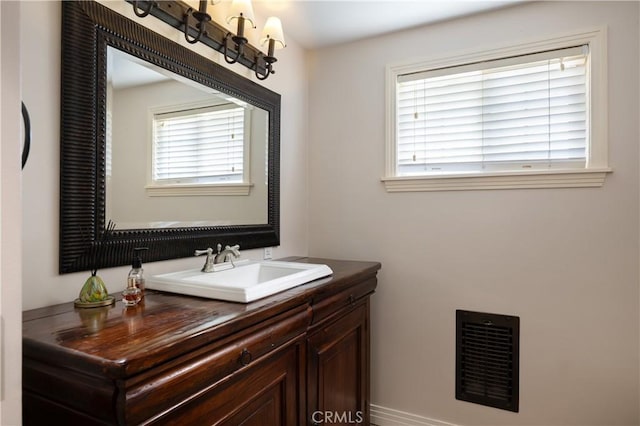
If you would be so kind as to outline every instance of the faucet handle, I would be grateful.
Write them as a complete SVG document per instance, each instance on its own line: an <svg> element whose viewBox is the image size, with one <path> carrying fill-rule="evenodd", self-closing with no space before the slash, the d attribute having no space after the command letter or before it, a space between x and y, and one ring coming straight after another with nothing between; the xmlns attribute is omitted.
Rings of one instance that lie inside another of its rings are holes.
<svg viewBox="0 0 640 426"><path fill-rule="evenodd" d="M208 248L204 250L195 250L194 255L195 256L199 256L205 254L209 255L208 256L213 254L213 249L209 247L210 248Z"/></svg>
<svg viewBox="0 0 640 426"><path fill-rule="evenodd" d="M236 258L240 257L240 252L239 250L240 246L236 244L236 245L232 246L226 245L224 251L222 252L226 254L225 255L223 261L225 261L228 259L232 260L232 256Z"/></svg>
<svg viewBox="0 0 640 426"><path fill-rule="evenodd" d="M208 255L206 257L205 263L202 269L200 270L203 272L212 272L214 268L213 269L214 262L213 249L209 247L205 250L195 250L194 254L195 256L199 256L204 254Z"/></svg>

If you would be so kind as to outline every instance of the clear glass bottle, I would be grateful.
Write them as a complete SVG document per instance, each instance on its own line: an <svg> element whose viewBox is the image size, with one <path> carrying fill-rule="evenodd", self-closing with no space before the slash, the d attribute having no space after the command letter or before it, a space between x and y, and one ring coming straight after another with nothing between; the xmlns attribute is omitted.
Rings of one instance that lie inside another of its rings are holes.
<svg viewBox="0 0 640 426"><path fill-rule="evenodd" d="M140 255L140 252L149 249L145 247L141 248L134 248L134 256L132 262L132 268L129 272L128 277L128 282L132 279L135 283L135 287L139 288L141 293L141 297L144 298L145 285L145 281L143 273L142 263Z"/></svg>
<svg viewBox="0 0 640 426"><path fill-rule="evenodd" d="M128 278L127 283L127 288L122 292L123 300L122 300L125 306L135 306L141 301L142 297L142 292L136 285L136 281L132 278Z"/></svg>
<svg viewBox="0 0 640 426"><path fill-rule="evenodd" d="M123 292L123 303L127 306L134 306L138 304L144 296L145 279L143 275L142 260L141 262L140 251L147 250L146 246L145 248L134 248L134 256L132 262L132 269L129 271L127 279L127 287Z"/></svg>

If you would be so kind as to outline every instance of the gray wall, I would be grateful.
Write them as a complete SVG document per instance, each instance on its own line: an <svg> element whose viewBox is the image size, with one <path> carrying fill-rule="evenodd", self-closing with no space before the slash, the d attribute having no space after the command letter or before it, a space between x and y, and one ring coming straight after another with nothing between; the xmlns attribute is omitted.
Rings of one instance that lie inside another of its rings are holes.
<svg viewBox="0 0 640 426"><path fill-rule="evenodd" d="M373 297L372 328L372 403L429 419L467 425L606 425L638 424L638 337L639 333L638 250L639 133L638 118L639 11L637 2L536 2L312 52L310 56L310 255L377 260L382 262L378 292ZM457 52L486 49L547 36L551 37L607 25L609 32L609 149L612 172L601 189L541 189L441 192L387 193L379 179L384 174L385 65L417 58L452 55ZM520 413L516 414L455 400L455 309L465 309L518 315L521 319Z"/></svg>

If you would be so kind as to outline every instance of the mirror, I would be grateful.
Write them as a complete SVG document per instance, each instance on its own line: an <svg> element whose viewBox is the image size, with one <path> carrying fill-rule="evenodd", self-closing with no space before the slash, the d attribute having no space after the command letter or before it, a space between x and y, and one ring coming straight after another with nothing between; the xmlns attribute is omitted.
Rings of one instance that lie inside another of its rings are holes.
<svg viewBox="0 0 640 426"><path fill-rule="evenodd" d="M165 70L112 47L107 47L107 120L106 143L106 219L111 220L121 229L267 224L267 128L268 112L228 95Z"/></svg>
<svg viewBox="0 0 640 426"><path fill-rule="evenodd" d="M133 247L149 247L145 262L192 256L195 249L213 247L217 244L239 244L244 249L279 245L279 169L280 95L269 90L175 43L95 2L62 2L62 67L60 231L60 272L64 273L129 264ZM206 171L196 176L170 175L154 172L154 160L162 156L158 151L160 127L186 110L202 112L225 110L229 114L219 120L235 120L231 139L242 133L241 152L227 173ZM117 55L131 64L152 71L161 81L135 86L138 92L156 87L147 93L148 105L134 105L124 115L117 105L127 102L118 76L107 71ZM150 96L159 94L159 84L178 86L181 98L174 96L171 102ZM106 238L104 230L109 219L116 223L116 230ZM121 170L132 169L142 174L134 178ZM132 124L141 125L139 130L132 131Z"/></svg>

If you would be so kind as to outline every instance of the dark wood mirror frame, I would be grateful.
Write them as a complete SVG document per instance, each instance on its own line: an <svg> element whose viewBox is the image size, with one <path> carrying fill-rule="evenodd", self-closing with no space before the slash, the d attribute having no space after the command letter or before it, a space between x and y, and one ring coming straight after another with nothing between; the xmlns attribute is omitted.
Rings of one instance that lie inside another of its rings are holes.
<svg viewBox="0 0 640 426"><path fill-rule="evenodd" d="M213 247L217 244L238 244L244 249L279 245L279 223L280 95L213 62L196 53L93 1L62 1L61 133L60 188L60 253L59 272L64 273L124 265L131 262L133 247L149 247L142 261L148 262L193 256L195 249ZM105 208L105 156L106 134L107 54L108 45L209 87L231 95L269 112L268 147L268 224L150 229L116 229L106 242L100 241L106 227ZM92 260L98 250L100 254L96 263Z"/></svg>

